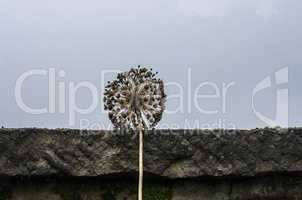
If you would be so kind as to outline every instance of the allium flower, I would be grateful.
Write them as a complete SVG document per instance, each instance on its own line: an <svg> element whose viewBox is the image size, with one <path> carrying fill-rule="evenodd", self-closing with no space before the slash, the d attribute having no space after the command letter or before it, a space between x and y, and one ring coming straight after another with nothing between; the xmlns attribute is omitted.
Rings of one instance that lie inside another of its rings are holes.
<svg viewBox="0 0 302 200"><path fill-rule="evenodd" d="M108 84L105 88L104 97L104 107L109 113L109 117L115 128L128 128L132 129L145 128L153 128L160 121L165 107L165 102L166 96L164 92L164 82L156 77L157 72L153 73L152 69L142 68L139 65L138 68L133 68L129 71L118 74L117 79L112 82L108 82Z"/></svg>
<svg viewBox="0 0 302 200"><path fill-rule="evenodd" d="M161 119L165 107L164 107L166 96L164 92L164 86L163 81L155 77L157 73L153 73L152 69L142 68L139 67L135 69L132 68L130 71L118 74L117 79L112 82L109 82L105 89L104 96L104 109L109 111L109 117L115 128L129 128L134 130L138 130L139 134L139 173L138 196L138 200L143 200L143 129L154 127Z"/></svg>

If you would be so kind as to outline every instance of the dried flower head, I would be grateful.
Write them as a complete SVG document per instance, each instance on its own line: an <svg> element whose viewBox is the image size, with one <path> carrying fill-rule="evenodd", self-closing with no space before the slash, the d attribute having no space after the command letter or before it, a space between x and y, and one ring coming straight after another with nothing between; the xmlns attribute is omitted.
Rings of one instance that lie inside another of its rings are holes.
<svg viewBox="0 0 302 200"><path fill-rule="evenodd" d="M151 128L155 126L161 119L165 106L165 102L166 96L164 92L164 82L156 77L157 72L153 73L152 69L142 68L139 65L138 68L133 68L129 71L117 74L117 79L112 82L108 82L108 84L105 88L104 97L104 107L109 113L109 117L115 128L124 128L137 129L138 127Z"/></svg>

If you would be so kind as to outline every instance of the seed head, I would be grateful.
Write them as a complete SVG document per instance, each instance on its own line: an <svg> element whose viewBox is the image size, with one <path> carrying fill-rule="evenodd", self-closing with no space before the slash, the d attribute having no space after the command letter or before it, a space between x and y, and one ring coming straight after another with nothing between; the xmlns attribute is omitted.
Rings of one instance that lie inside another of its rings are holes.
<svg viewBox="0 0 302 200"><path fill-rule="evenodd" d="M104 108L109 112L109 117L115 128L125 128L136 129L140 127L149 128L155 127L156 125L161 119L165 106L166 96L164 92L164 85L163 81L155 77L158 73L153 73L152 69L148 69L140 66L137 68L131 68L128 72L119 73L116 80L109 82L105 88L104 97Z"/></svg>

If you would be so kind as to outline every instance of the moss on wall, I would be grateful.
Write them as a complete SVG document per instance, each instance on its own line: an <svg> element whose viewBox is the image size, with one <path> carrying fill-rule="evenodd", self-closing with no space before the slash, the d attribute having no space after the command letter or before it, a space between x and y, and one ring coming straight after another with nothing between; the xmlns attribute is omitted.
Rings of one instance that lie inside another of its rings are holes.
<svg viewBox="0 0 302 200"><path fill-rule="evenodd" d="M9 200L11 197L11 191L9 187L4 186L0 186L0 200Z"/></svg>
<svg viewBox="0 0 302 200"><path fill-rule="evenodd" d="M170 200L172 197L172 191L171 187L166 185L152 184L146 184L144 187L144 199L147 200Z"/></svg>
<svg viewBox="0 0 302 200"><path fill-rule="evenodd" d="M288 200L295 200L302 199L302 177L296 174L286 175L269 175L260 177L237 179L182 179L177 180L157 179L146 179L144 185L144 200L181 200L185 199L198 200L224 200L228 199L245 200L249 199L254 200L258 199L265 200L279 199ZM0 200L137 200L137 185L136 178L114 179L98 179L88 178L74 179L70 178L48 179L43 176L38 179L19 179L6 184L1 184L6 181L0 179Z"/></svg>
<svg viewBox="0 0 302 200"><path fill-rule="evenodd" d="M9 194L5 193L2 193L1 191L0 196L0 200L9 200L10 198Z"/></svg>
<svg viewBox="0 0 302 200"><path fill-rule="evenodd" d="M107 184L106 187L105 191L102 195L102 199L105 200L136 200L137 198L137 185L132 183L133 184L125 183L119 184ZM171 200L172 196L172 189L170 185L163 184L159 183L152 182L150 183L145 183L144 185L144 189L143 194L144 200Z"/></svg>
<svg viewBox="0 0 302 200"><path fill-rule="evenodd" d="M116 200L115 194L111 191L109 190L105 192L102 196L103 200Z"/></svg>

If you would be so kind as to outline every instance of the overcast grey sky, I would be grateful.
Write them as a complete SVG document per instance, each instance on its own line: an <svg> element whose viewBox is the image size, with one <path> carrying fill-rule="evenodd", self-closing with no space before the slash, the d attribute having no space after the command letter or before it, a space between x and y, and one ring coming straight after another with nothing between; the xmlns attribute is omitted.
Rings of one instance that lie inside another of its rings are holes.
<svg viewBox="0 0 302 200"><path fill-rule="evenodd" d="M29 0L25 1L9 0L0 0L0 75L1 85L0 124L9 127L59 127L84 128L84 121L88 128L94 128L94 123L106 127L110 124L106 113L102 112L101 96L99 96L97 107L90 114L75 114L75 124L70 125L69 95L66 99L66 113L59 113L57 101L55 113L47 113L36 115L27 113L18 106L15 96L15 85L17 80L23 73L33 69L44 69L55 68L57 74L57 84L64 82L67 88L65 93L69 94L69 87L70 82L75 84L88 81L95 86L101 95L102 80L101 75L104 70L127 70L132 66L141 65L152 66L167 83L172 84L176 82L182 87L183 93L174 85L167 85L166 90L168 95L167 110L172 111L182 106L184 108L175 113L165 113L159 127L168 127L196 128L196 122L202 126L206 124L213 128L221 121L226 127L247 128L263 127L268 125L253 112L252 101L253 90L266 76L274 77L274 73L288 66L289 74L289 83L282 86L274 85L258 93L254 101L257 112L271 119L276 118L278 104L277 91L281 89L289 89L289 126L301 126L302 100L301 88L302 62L302 1L294 0L156 0L149 1L135 0L112 0L108 1L96 0L85 1L71 0ZM25 81L22 88L22 97L25 103L34 108L48 107L48 76L32 76ZM83 108L91 105L92 97L88 89L80 88L75 97L76 104ZM217 112L210 114L203 113L195 106L194 93L198 87L206 82L211 84L199 89L198 94L220 94L215 98L200 98L196 100L200 108ZM226 99L223 98L223 84L227 85L233 83L226 93ZM58 75L61 69L65 72L64 78ZM115 76L111 75L105 76L108 80ZM61 97L56 89L57 100ZM175 97L174 94L180 94L181 98ZM191 82L188 74L191 69ZM221 102L225 102L225 111ZM213 89L220 89L218 93Z"/></svg>

